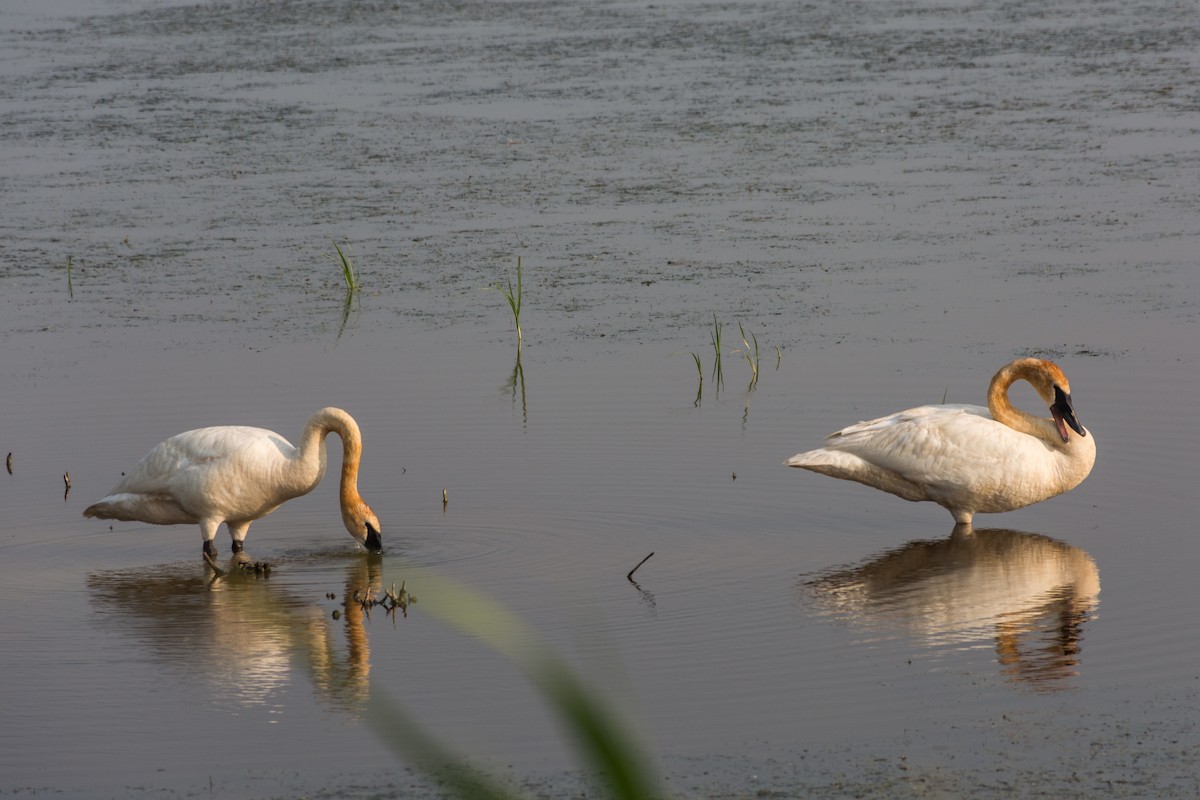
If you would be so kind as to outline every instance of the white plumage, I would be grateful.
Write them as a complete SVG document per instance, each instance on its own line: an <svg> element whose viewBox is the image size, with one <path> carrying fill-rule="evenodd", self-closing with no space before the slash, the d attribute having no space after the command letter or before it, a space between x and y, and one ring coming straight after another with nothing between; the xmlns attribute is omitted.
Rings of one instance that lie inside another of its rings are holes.
<svg viewBox="0 0 1200 800"><path fill-rule="evenodd" d="M1049 361L1029 358L1014 360L995 374L988 389L988 408L972 405L938 405L922 406L850 426L829 436L822 448L794 455L786 464L862 483L913 501L933 501L949 510L957 523L971 523L975 513L1001 513L1044 500L1074 488L1089 474L1096 456L1095 439L1078 423L1071 401L1069 383L1059 367ZM1038 418L1013 407L1006 392L1017 379L1029 382L1050 408L1051 418Z"/></svg>
<svg viewBox="0 0 1200 800"><path fill-rule="evenodd" d="M203 537L203 553L214 557L216 551L213 540L221 523L227 524L235 554L242 551L249 525L288 500L309 493L324 476L327 464L325 436L337 432L344 445L339 499L345 528L358 542L376 553L382 549L380 522L356 490L362 443L360 429L352 417L341 409L329 407L316 412L305 425L298 448L278 434L265 429L239 426L208 427L177 434L156 446L103 498L83 511L84 516L164 525L198 523Z"/></svg>

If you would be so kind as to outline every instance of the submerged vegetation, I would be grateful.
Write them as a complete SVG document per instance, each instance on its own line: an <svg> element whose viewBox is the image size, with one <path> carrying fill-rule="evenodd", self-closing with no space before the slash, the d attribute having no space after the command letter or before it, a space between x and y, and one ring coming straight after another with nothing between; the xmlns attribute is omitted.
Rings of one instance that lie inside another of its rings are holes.
<svg viewBox="0 0 1200 800"><path fill-rule="evenodd" d="M377 606L382 608L393 617L398 610L402 616L407 617L409 606L417 603L417 598L407 591L406 581L402 580L399 590L393 582L382 598L375 598L374 593L374 588L369 585L361 589L355 590L352 595L352 600L357 603L365 614L369 617L371 609ZM444 505L447 501L443 489Z"/></svg>
<svg viewBox="0 0 1200 800"><path fill-rule="evenodd" d="M525 378L519 350L511 373L505 384L505 390L510 392L514 408L517 401L517 395L519 389L522 419L523 424L528 424L528 412L526 396Z"/></svg>

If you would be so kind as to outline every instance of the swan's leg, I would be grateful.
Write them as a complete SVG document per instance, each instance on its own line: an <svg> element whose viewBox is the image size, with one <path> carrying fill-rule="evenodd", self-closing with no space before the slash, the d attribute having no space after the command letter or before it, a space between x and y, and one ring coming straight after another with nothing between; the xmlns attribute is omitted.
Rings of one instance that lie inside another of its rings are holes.
<svg viewBox="0 0 1200 800"><path fill-rule="evenodd" d="M244 551L244 541L247 535L249 526L253 520L247 520L242 522L230 523L226 523L232 540L232 553L239 554Z"/></svg>
<svg viewBox="0 0 1200 800"><path fill-rule="evenodd" d="M950 509L954 519L957 524L963 524L970 525L973 521L973 511L961 509Z"/></svg>
<svg viewBox="0 0 1200 800"><path fill-rule="evenodd" d="M205 519L200 520L200 526L203 539L202 556L206 555L215 558L218 554L213 540L220 525L221 520Z"/></svg>

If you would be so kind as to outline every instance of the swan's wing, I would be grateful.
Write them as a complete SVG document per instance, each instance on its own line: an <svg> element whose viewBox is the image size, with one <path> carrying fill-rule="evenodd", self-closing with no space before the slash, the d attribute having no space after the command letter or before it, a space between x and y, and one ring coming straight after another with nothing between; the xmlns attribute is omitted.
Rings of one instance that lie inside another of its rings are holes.
<svg viewBox="0 0 1200 800"><path fill-rule="evenodd" d="M85 515L169 524L215 519L220 520L255 519L268 513L286 500L303 493L312 487L282 480L296 449L278 434L265 429L237 426L220 426L190 431L171 437L150 450L107 496L84 511Z"/></svg>
<svg viewBox="0 0 1200 800"><path fill-rule="evenodd" d="M853 454L880 468L891 471L909 480L926 484L950 480L961 482L963 472L986 470L986 466L1004 458L1010 429L994 421L986 408L966 404L922 406L849 426L827 437L824 449Z"/></svg>
<svg viewBox="0 0 1200 800"><path fill-rule="evenodd" d="M155 446L130 470L121 479L106 496L85 510L85 516L129 520L137 520L162 524L177 524L197 521L201 514L188 503L185 491L180 488L196 480L196 473L202 464L210 463L220 455L209 447L197 447L199 431L191 431L171 438Z"/></svg>
<svg viewBox="0 0 1200 800"><path fill-rule="evenodd" d="M194 430L176 435L154 447L113 490L111 494L134 494L167 498L196 516L203 516L202 508L208 513L229 512L248 507L258 510L266 503L263 484L277 474L295 450L285 439L270 430L240 426L220 426Z"/></svg>
<svg viewBox="0 0 1200 800"><path fill-rule="evenodd" d="M787 464L876 485L882 480L902 480L902 496L917 495L928 496L927 489L944 483L961 484L970 472L983 472L1005 453L1005 438L1011 431L993 420L986 408L972 405L934 405L914 408L849 426L826 437L823 447L794 456Z"/></svg>
<svg viewBox="0 0 1200 800"><path fill-rule="evenodd" d="M967 415L992 420L991 415L987 408L975 405L963 404L942 404L921 406L871 420L858 422L831 434L826 439L827 444L839 441L844 442L879 432L899 429L903 431L906 426L918 426L935 425L946 420Z"/></svg>

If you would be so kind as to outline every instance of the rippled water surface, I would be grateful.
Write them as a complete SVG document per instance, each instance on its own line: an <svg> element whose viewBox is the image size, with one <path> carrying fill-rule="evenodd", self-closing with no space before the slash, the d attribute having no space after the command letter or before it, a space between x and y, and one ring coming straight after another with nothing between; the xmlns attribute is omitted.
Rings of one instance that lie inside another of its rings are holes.
<svg viewBox="0 0 1200 800"><path fill-rule="evenodd" d="M0 347L0 451L13 456L0 481L0 796L427 796L434 790L378 736L368 711L386 697L463 753L548 797L583 791L575 747L517 665L438 618L454 599L434 576L471 586L517 614L635 722L675 796L1196 796L1199 652L1188 625L1200 605L1192 508L1200 430L1189 418L1197 390L1199 118L1196 9L1173 2L934 5L918 3L210 3L62 1L14 3L0 15ZM992 372L1021 353L1054 358L1069 375L1078 413L1099 444L1096 470L1072 493L1013 513L978 518L975 536L954 536L947 512L781 465L846 423L929 402L981 402ZM213 578L201 561L197 529L87 520L80 515L155 443L180 430L220 423L266 426L295 441L308 415L326 404L350 409L366 436L359 488L384 523L385 555L369 558L342 531L333 479L251 527L247 550L273 572ZM511 316L495 286L522 258L525 346L518 362ZM415 599L403 613L367 612L352 598L398 586ZM347 299L329 240L343 242L360 268L361 291ZM714 371L714 318L722 327L722 381ZM759 344L757 381L745 354Z"/></svg>

